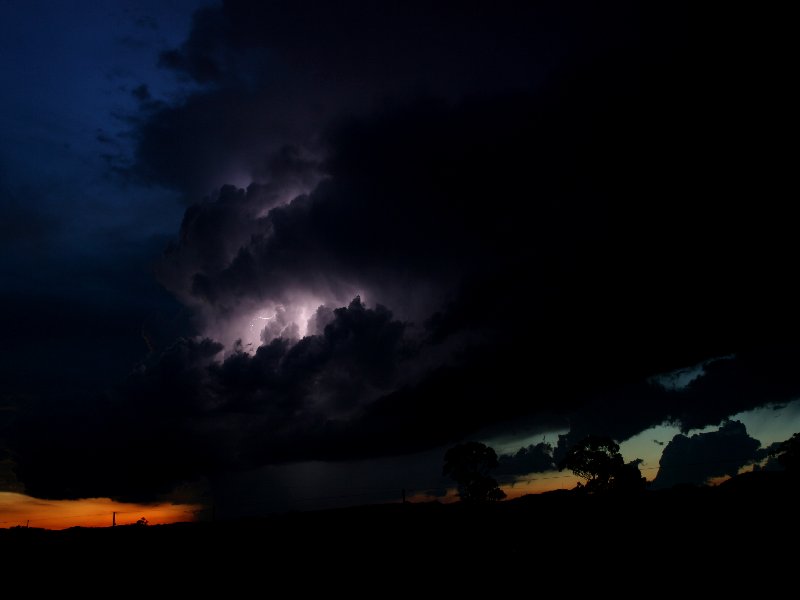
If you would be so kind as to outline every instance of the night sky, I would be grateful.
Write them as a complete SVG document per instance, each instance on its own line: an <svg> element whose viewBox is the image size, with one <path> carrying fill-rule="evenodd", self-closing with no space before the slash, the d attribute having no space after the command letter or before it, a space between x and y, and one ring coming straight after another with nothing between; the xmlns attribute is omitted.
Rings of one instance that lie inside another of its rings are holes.
<svg viewBox="0 0 800 600"><path fill-rule="evenodd" d="M440 475L444 450L462 440L486 441L500 453L499 479L508 496L574 485L575 479L555 466L570 446L587 434L610 435L655 487L713 482L765 463L770 445L800 430L800 328L796 230L789 153L792 135L788 21L748 9L707 10L690 2L273 0L60 2L0 0L0 527L31 517L45 526L63 526L56 516L145 510L153 522L204 518L211 506L222 517L397 500L404 488L411 499L452 499L455 486Z"/></svg>

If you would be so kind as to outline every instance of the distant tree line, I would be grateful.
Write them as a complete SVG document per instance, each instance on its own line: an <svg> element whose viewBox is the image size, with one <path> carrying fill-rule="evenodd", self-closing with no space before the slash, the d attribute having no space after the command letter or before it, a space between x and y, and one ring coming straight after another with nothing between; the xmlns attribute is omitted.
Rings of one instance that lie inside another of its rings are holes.
<svg viewBox="0 0 800 600"><path fill-rule="evenodd" d="M578 483L578 489L587 493L628 492L645 490L646 481L639 471L638 462L625 463L617 445L610 437L588 436L572 447L559 465L560 470L568 469L585 480L585 484ZM470 504L480 504L502 500L506 496L490 473L498 466L498 459L494 449L482 443L471 441L456 445L447 451L444 458L443 474L450 477L457 483L460 500Z"/></svg>
<svg viewBox="0 0 800 600"><path fill-rule="evenodd" d="M576 491L589 494L628 494L646 490L647 481L639 469L639 461L625 462L620 452L619 445L609 437L589 435L570 448L566 455L558 464L559 470L568 469L585 481L577 484ZM457 483L460 500L469 504L483 504L502 500L506 496L490 473L498 466L498 459L494 449L482 443L471 441L456 445L447 451L444 458L443 474L452 478ZM789 476L800 476L800 433L795 433L791 438L776 446L770 453L782 465Z"/></svg>

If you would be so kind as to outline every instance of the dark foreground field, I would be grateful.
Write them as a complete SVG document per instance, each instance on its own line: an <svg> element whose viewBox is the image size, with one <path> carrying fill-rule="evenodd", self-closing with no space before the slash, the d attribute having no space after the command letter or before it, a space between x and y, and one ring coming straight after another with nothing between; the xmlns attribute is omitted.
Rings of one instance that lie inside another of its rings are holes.
<svg viewBox="0 0 800 600"><path fill-rule="evenodd" d="M701 582L710 588L792 575L798 563L798 487L779 473L757 473L739 477L717 488L670 490L629 497L589 497L567 492L536 495L483 507L431 504L397 504L280 515L245 521L51 531L34 529L0 529L0 548L6 565L52 565L87 572L111 572L135 582L141 577L164 577L201 586L206 582L238 584L265 577L273 579L291 578L298 585L319 585L332 576L340 584L369 574L390 587L430 575L463 587L471 582L532 583L544 579L566 591L589 585L632 588L643 584L651 591L674 582Z"/></svg>

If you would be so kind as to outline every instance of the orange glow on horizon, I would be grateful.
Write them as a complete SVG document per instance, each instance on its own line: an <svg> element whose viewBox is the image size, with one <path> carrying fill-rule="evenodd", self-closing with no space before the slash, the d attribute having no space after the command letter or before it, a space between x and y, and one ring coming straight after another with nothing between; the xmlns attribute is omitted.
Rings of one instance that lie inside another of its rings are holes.
<svg viewBox="0 0 800 600"><path fill-rule="evenodd" d="M576 476L553 471L530 477L525 476L512 483L501 484L500 488L505 492L507 500L524 496L530 494L538 494L563 489L573 489L581 479ZM446 496L437 496L425 491L412 494L408 497L408 502L425 502L438 501L445 504L458 501L459 499L456 487L451 487L446 489Z"/></svg>
<svg viewBox="0 0 800 600"><path fill-rule="evenodd" d="M419 502L429 502L436 501L447 504L458 501L459 499L457 491L455 487L451 488L447 488L445 496L438 496L429 492L431 491L420 491L409 495L407 501L412 503Z"/></svg>
<svg viewBox="0 0 800 600"><path fill-rule="evenodd" d="M132 524L144 516L151 525L192 521L196 520L197 513L204 507L198 504L176 504L164 502L153 504L124 503L114 501L108 498L96 498L76 500L42 500L19 493L11 492L0 492L0 528L7 528L19 525L24 526L29 523L31 527L51 529L64 529L77 526L88 527L106 527L112 525L112 513L117 512L116 521L117 525Z"/></svg>
<svg viewBox="0 0 800 600"><path fill-rule="evenodd" d="M506 499L512 499L524 496L530 494L538 494L562 489L567 490L575 488L578 483L582 480L575 475L569 474L565 474L555 471L549 474L545 473L540 476L526 477L519 478L516 482L509 484L503 484L499 487L506 493Z"/></svg>

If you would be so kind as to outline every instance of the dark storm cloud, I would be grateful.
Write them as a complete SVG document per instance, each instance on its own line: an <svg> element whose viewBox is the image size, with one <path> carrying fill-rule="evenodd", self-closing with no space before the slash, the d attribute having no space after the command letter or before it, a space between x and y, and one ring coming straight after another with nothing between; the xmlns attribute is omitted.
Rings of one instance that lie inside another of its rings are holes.
<svg viewBox="0 0 800 600"><path fill-rule="evenodd" d="M277 337L251 355L237 350L218 363L222 346L214 342L183 340L152 355L111 397L32 408L18 417L10 437L18 475L29 493L44 497L74 497L104 495L143 500L168 492L173 484L217 476L227 471L302 460L347 460L412 453L437 448L461 438L487 422L510 417L517 409L506 400L484 405L481 401L494 392L507 399L514 383L498 380L499 367L485 350L463 364L435 367L409 382L410 364L417 362L426 344L408 334L406 326L380 305L371 310L356 299L349 305L317 316L325 325L321 333L297 341ZM513 460L515 467L538 465L535 446ZM481 362L483 371L471 374L475 361Z"/></svg>
<svg viewBox="0 0 800 600"><path fill-rule="evenodd" d="M167 248L164 259L159 265L159 276L175 294L188 300L193 276L209 272L217 272L229 264L242 245L265 228L265 222L259 218L264 205L268 207L278 201L267 187L252 186L247 190L238 190L231 185L222 188L214 198L190 207L184 215L178 240Z"/></svg>
<svg viewBox="0 0 800 600"><path fill-rule="evenodd" d="M209 432L202 419L219 404L209 385L205 368L222 347L208 340L197 342L180 340L157 355L130 377L124 388L112 397L93 397L74 400L55 406L28 406L8 435L15 460L15 471L29 494L41 497L76 498L111 496L128 499L149 499L168 492L180 481L194 481L230 462L231 451L222 433L229 424L220 419ZM38 410L48 418L32 412Z"/></svg>
<svg viewBox="0 0 800 600"><path fill-rule="evenodd" d="M667 42L683 16L679 10L645 12L629 1L601 7L586 1L567 7L555 2L537 3L511 1L464 3L450 2L374 2L351 0L333 5L324 1L266 2L242 0L203 9L195 13L191 35L181 47L162 53L160 63L203 86L183 101L158 112L142 128L137 171L146 178L181 189L194 199L227 182L236 173L264 180L263 166L271 154L288 142L313 148L331 119L346 115L361 115L380 104L398 104L421 94L453 100L468 95L484 95L511 89L530 89L544 80L559 65L640 42L638 27L647 27L649 36Z"/></svg>
<svg viewBox="0 0 800 600"><path fill-rule="evenodd" d="M757 453L755 459L758 461L766 460L762 465L756 464L753 470L782 471L785 467L781 464L779 455L783 445L789 440L785 440L782 442L775 442L764 448L761 448Z"/></svg>
<svg viewBox="0 0 800 600"><path fill-rule="evenodd" d="M535 9L540 18L493 17L510 28L529 27L530 36L511 36L515 44L538 39L542 23L557 23L561 31L592 31L578 43L568 35L558 43L571 57L553 66L546 80L513 94L503 92L510 86L495 81L473 100L459 100L465 88L448 84L453 100L398 102L372 116L341 121L333 108L321 122L330 132L321 148L323 181L307 194L283 206L260 205L264 218L234 227L238 233L214 231L181 240L167 256L164 280L171 289L187 290L199 302L232 312L240 301L282 301L289 289L330 290L354 280L374 294L369 298L401 310L411 301L394 292L433 288L428 305L410 313L420 321L434 315L435 336L467 319L507 319L501 326L523 329L568 358L581 343L584 356L603 354L607 345L622 346L620 362L637 375L684 364L739 347L741 342L796 328L793 289L784 275L793 255L789 233L762 174L772 158L752 150L762 145L759 131L730 125L759 107L741 93L741 77L758 76L737 60L738 47L720 31L711 43L701 14L696 24L701 31L674 29L683 9L650 12L624 5L603 11L599 22L589 8L563 15L556 9ZM382 45L350 64L346 47L369 47L363 37L394 40L412 30L369 9L341 13L310 3L297 20L290 5L270 4L264 10L236 1L198 15L194 33L170 64L214 86L151 118L143 131L140 162L145 169L151 160L185 161L185 166L163 164L163 179L190 180L228 171L227 160L240 165L239 153L263 164L270 154L255 147L266 140L283 148L282 138L260 121L284 114L253 99L242 72L261 79L272 63L243 61L254 49L281 56L310 55L292 74L333 61L355 71L397 60L419 61ZM438 30L478 23L478 38L505 39L482 8L459 19L442 19L453 7L411 10L425 40L457 39ZM187 223L200 212L242 219L241 205L223 201L189 209ZM223 243L227 250L200 266L185 257ZM508 67L528 78L530 65L498 50ZM760 197L758 211L728 200ZM770 323L755 325L744 314L759 314ZM161 124L179 129L149 137ZM475 43L473 53L487 54L485 45ZM514 318L523 305L527 319ZM433 304L450 298L449 308ZM211 147L208 159L195 157ZM677 346L693 349L673 355Z"/></svg>
<svg viewBox="0 0 800 600"><path fill-rule="evenodd" d="M675 436L665 448L659 463L659 472L652 484L654 488L667 488L680 483L689 483L697 485L705 485L711 478L736 475L740 468L758 459L759 442L748 435L744 424L738 421L728 421L716 432L696 434L690 437L680 434Z"/></svg>
<svg viewBox="0 0 800 600"><path fill-rule="evenodd" d="M334 6L319 0L260 2L234 0L196 12L191 36L182 47L162 54L161 61L167 66L183 71L199 82L251 81L258 77L275 79L275 69L291 67L294 77L309 77L329 95L331 83L348 89L358 82L361 92L371 92L370 87L395 87L398 81L408 85L418 78L427 83L444 78L450 90L456 82L508 79L512 82L524 81L527 74L521 69L554 48L563 48L564 41L545 35L549 26L560 26L560 33L575 35L581 28L580 22L564 23L564 14L553 6L533 6L529 3L501 1L472 3L468 6L454 2L385 2L379 6L365 0L346 0ZM614 24L613 15L606 11L595 11L584 18L601 17L605 24Z"/></svg>
<svg viewBox="0 0 800 600"><path fill-rule="evenodd" d="M56 241L29 237L6 253L0 261L0 271L5 278L0 294L0 345L5 349L4 359L0 364L1 396L12 393L16 396L31 397L60 395L73 397L118 383L147 352L147 343L162 347L173 340L178 332L191 331L185 311L153 278L146 264L164 244L164 239L150 239L138 244L107 243L105 247L114 246L116 252L89 260L82 254L80 262L74 255L54 256L59 248Z"/></svg>
<svg viewBox="0 0 800 600"><path fill-rule="evenodd" d="M168 492L175 483L196 480L223 470L328 455L369 455L379 444L370 431L371 448L356 451L348 436L362 436L360 414L367 401L391 388L396 382L396 372L410 352L404 339L404 325L382 306L369 310L357 298L347 307L336 309L321 335L309 336L296 343L278 337L252 355L237 351L221 362L213 362L223 347L207 339L198 342L184 339L151 356L110 398L91 401L88 406L62 407L63 419L49 420L23 415L12 433L18 472L29 493L44 497L87 497L106 495L141 499Z"/></svg>
<svg viewBox="0 0 800 600"><path fill-rule="evenodd" d="M800 381L796 376L797 365L800 361L800 348L796 344L786 345L746 349L734 356L711 360L704 364L702 374L682 388L672 389L664 387L654 380L628 385L590 400L569 416L570 431L560 437L556 452L557 457L563 456L570 446L589 434L607 435L618 441L625 441L643 430L665 423L677 424L683 432L718 425L731 416L763 405L784 403L800 396Z"/></svg>
<svg viewBox="0 0 800 600"><path fill-rule="evenodd" d="M349 307L336 309L323 332L295 343L280 337L259 348L254 355L236 351L219 363L220 344L184 340L153 356L111 400L92 402L84 409L57 420L33 420L16 428L15 452L20 476L30 492L42 496L111 494L131 499L151 499L177 483L218 476L228 471L296 461L361 459L412 453L443 447L492 422L504 421L533 406L519 407L513 398L518 382L496 379L503 371L487 354L473 356L463 364L431 369L414 384L403 384L404 374L424 350L409 334L406 327L383 308L368 309L355 299ZM649 406L654 397L643 396L620 411L603 414L588 408L587 417L603 415L589 431L613 432L620 440L709 399L678 390L657 406ZM744 459L729 440L752 443L732 425L723 426L726 443L684 448L680 441L681 461L697 451L702 453L687 463L689 480L723 474L759 457L757 442ZM539 443L501 457L498 475L515 476L552 469L555 460L551 446ZM687 477L669 457L678 450L669 450L665 464L675 477ZM603 425L617 420L629 420L627 434ZM540 409L564 410L563 404L538 400ZM571 436L584 430L574 423ZM650 418L632 418L642 411ZM112 469L115 477L99 476ZM96 446L107 449L101 454L94 453Z"/></svg>
<svg viewBox="0 0 800 600"><path fill-rule="evenodd" d="M394 319L391 312L379 305L369 310L356 298L348 306L334 310L333 318L320 335L306 337L294 344L289 340L280 338L260 347L252 357L244 352L234 355L212 371L226 390L227 399L236 405L238 399L257 410L273 404L272 396L288 393L292 399L290 411L307 404L315 410L333 417L342 410L349 410L359 405L363 395L370 389L383 390L395 383L396 371L410 351L404 338L405 325Z"/></svg>
<svg viewBox="0 0 800 600"><path fill-rule="evenodd" d="M203 86L180 102L148 112L139 134L138 174L198 198L235 176L258 181L244 190L226 187L186 211L180 234L159 265L159 279L209 321L257 306L288 303L297 294L340 298L361 287L372 309L348 298L316 312L308 337L299 340L280 309L260 333L263 344L252 356L235 349L226 356L214 342L183 342L152 357L103 410L39 427L35 418L15 441L21 478L31 492L46 495L147 495L167 490L171 484L241 467L300 460L339 460L416 452L446 445L490 425L539 414L574 414L573 431L591 426L620 440L670 418L692 425L714 422L773 396L784 397L794 389L788 368L776 389L752 347L771 347L798 334L792 226L769 173L781 164L764 134L775 118L765 66L739 48L739 27L724 27L730 15L705 16L674 2L643 9L636 3L560 8L509 1L459 11L448 5L348 3L230 3L198 13L190 39L161 60ZM729 352L755 362L752 388L731 385L724 366L709 366L706 377L683 393L634 386L613 397L617 386ZM509 469L544 466L539 452L529 448ZM586 397L601 398L590 419L580 421ZM90 448L109 448L99 460Z"/></svg>
<svg viewBox="0 0 800 600"><path fill-rule="evenodd" d="M798 327L791 305L796 294L785 275L794 254L775 212L770 215L731 206L722 200L731 194L749 193L752 182L716 180L716 169L733 169L741 152L708 132L720 119L684 97L688 63L659 68L639 57L625 57L564 76L540 97L522 94L455 104L427 102L344 124L332 135L324 179L312 192L268 212L258 224L262 231L232 245L239 248L231 259L200 269L177 269L197 301L228 312L244 299L254 302L281 300L286 291L328 289L354 279L373 292L370 298L401 310L418 289L434 288L447 304L430 302L413 316L427 321L434 337L483 325L505 336L508 352L527 351L531 362L570 364L594 387L625 369L629 380L788 334ZM205 246L202 235L177 245L166 259L168 263ZM762 226L775 234L746 249L736 242L743 230L757 236ZM716 149L714 158L685 142L699 136ZM691 89L719 96L717 89Z"/></svg>
<svg viewBox="0 0 800 600"><path fill-rule="evenodd" d="M704 367L705 375L692 382L685 390L682 402L674 414L680 421L684 431L719 424L726 416L751 409L767 403L779 404L793 400L800 396L800 380L796 377L797 367L800 362L800 347L795 342L766 347L745 349L732 358L713 361Z"/></svg>
<svg viewBox="0 0 800 600"><path fill-rule="evenodd" d="M277 173L268 184L252 184L245 190L225 185L211 197L188 208L184 215L178 239L168 247L157 267L157 273L163 284L184 301L191 301L193 295L205 301L215 301L216 297L209 296L214 292L203 285L207 279L224 271L236 260L245 260L242 249L257 243L274 229L274 219L267 214L269 210L291 199L314 179L317 166L293 147L284 147L272 160Z"/></svg>
<svg viewBox="0 0 800 600"><path fill-rule="evenodd" d="M553 446L542 442L520 448L516 453L512 454L500 455L498 459L499 464L494 473L498 476L507 476L526 475L532 473L539 473L556 469L553 456Z"/></svg>

